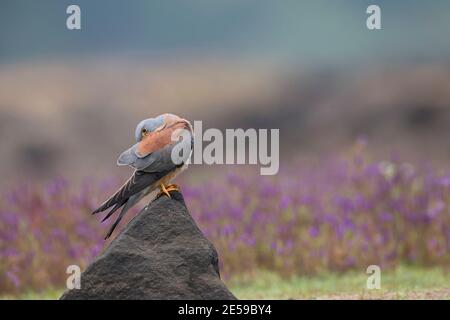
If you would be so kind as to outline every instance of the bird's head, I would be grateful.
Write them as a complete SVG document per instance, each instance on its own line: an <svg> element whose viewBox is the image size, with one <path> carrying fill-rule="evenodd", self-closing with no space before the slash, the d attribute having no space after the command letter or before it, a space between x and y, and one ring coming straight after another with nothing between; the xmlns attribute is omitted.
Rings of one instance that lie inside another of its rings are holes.
<svg viewBox="0 0 450 320"><path fill-rule="evenodd" d="M149 118L141 121L137 126L135 130L135 136L136 142L140 142L144 137L153 132L160 131L178 121L182 120L181 118L173 114L163 114L153 118Z"/></svg>
<svg viewBox="0 0 450 320"><path fill-rule="evenodd" d="M141 121L137 126L135 130L135 134L136 144L123 152L119 157L117 161L117 165L130 165L136 167L138 160L144 158L154 152L172 144L175 140L179 142L179 137L181 137L181 132L177 132L178 129L187 130L192 134L193 129L189 121L172 114L164 114L153 118L149 118Z"/></svg>
<svg viewBox="0 0 450 320"><path fill-rule="evenodd" d="M165 124L164 121L164 117L165 116L161 115L155 118L150 118L142 120L137 126L135 130L135 136L136 142L140 142L143 138L152 132L154 132L163 128Z"/></svg>

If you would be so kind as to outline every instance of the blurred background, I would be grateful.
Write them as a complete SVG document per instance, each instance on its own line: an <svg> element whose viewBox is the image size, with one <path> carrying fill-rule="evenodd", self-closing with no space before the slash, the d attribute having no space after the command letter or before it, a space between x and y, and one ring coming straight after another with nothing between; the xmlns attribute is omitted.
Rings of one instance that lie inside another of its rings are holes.
<svg viewBox="0 0 450 320"><path fill-rule="evenodd" d="M382 8L382 30L372 32L366 28L366 9L370 1L347 1L339 3L330 1L208 1L204 0L172 1L136 1L126 5L121 1L76 1L82 12L82 30L66 30L66 10L71 1L2 1L0 16L0 134L2 155L0 159L1 183L7 183L19 175L29 178L48 178L56 175L105 174L116 171L115 160L119 153L132 142L134 129L140 119L166 112L176 113L192 120L203 120L206 127L233 128L281 128L282 161L293 155L316 156L351 143L358 135L366 135L374 150L389 151L394 150L436 161L449 160L450 75L448 31L450 27L450 2L437 0L430 4L412 0L406 2L376 1Z"/></svg>
<svg viewBox="0 0 450 320"><path fill-rule="evenodd" d="M445 0L375 1L381 8L382 30L368 30L366 9L373 1L284 0L280 1L135 0L127 3L122 1L2 0L0 6L0 187L10 196L1 201L4 218L21 215L27 206L17 208L9 191L22 182L45 183L59 177L78 184L87 177L100 179L129 175L129 168L116 168L116 157L133 142L134 128L141 119L167 112L174 113L191 120L203 120L203 128L280 128L281 168L294 161L300 167L310 160L324 159L351 146L363 136L374 159L384 159L400 153L407 164L432 164L441 174L450 159L450 44L448 37L450 26L450 2ZM28 263L23 254L27 245L12 245L19 251L4 260L3 273L9 272L0 285L4 292L24 291L17 269ZM450 239L447 202L443 201L446 220L440 222L439 254L448 258ZM81 7L81 30L66 30L66 9L72 3ZM64 276L52 281L48 275L38 279L21 281L36 289L46 281L56 286ZM193 179L209 168L194 165L186 177ZM108 194L104 191L87 204L87 212ZM42 189L42 197L65 185L52 182L50 190ZM2 243L3 255L14 241L5 236ZM278 193L275 199L286 201L280 205L283 210L292 204ZM240 270L231 257L223 259L232 266L229 270ZM325 269L342 270L347 268L326 263ZM201 207L191 200L201 223ZM209 235L213 240L223 235L223 229ZM218 241L219 251L225 252L228 244ZM272 270L283 269L279 264L266 263ZM425 262L441 264L443 260L425 258ZM302 266L301 271L311 272L316 266ZM225 172L231 168L213 167L215 172ZM110 183L108 193L122 182ZM430 200L429 208L435 208L437 200ZM301 189L306 177L298 178ZM289 187L278 188L292 194ZM24 198L22 189L15 196ZM432 193L443 197L441 190Z"/></svg>

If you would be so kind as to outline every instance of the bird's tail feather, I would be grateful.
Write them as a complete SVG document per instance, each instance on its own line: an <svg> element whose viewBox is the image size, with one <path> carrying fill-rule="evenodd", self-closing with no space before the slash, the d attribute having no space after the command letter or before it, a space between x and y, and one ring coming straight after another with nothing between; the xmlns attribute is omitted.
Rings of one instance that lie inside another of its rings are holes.
<svg viewBox="0 0 450 320"><path fill-rule="evenodd" d="M102 220L101 222L103 222L109 218L112 214L125 204L128 199L124 200L116 204Z"/></svg>
<svg viewBox="0 0 450 320"><path fill-rule="evenodd" d="M128 210L129 208L128 206L124 206L121 211L115 222L113 224L109 230L106 236L105 235L105 240L106 240L110 237L117 226L122 219L125 214Z"/></svg>
<svg viewBox="0 0 450 320"><path fill-rule="evenodd" d="M126 202L122 203L119 207L123 205L124 203L124 205L119 215L114 223L109 230L105 238L105 240L109 238L112 234L115 229L122 219L126 212L144 197L149 193L150 188L147 188L129 198L128 198ZM106 220L112 213L118 209L116 205L111 212L102 220Z"/></svg>
<svg viewBox="0 0 450 320"><path fill-rule="evenodd" d="M94 214L105 211L107 209L116 204L123 202L123 203L119 205L119 207L123 205L128 199L131 195L127 195L127 190L133 182L135 177L135 175L133 175L110 197L100 205L100 207L93 211L92 214ZM113 209L114 211L118 209L119 208L115 208L115 210Z"/></svg>

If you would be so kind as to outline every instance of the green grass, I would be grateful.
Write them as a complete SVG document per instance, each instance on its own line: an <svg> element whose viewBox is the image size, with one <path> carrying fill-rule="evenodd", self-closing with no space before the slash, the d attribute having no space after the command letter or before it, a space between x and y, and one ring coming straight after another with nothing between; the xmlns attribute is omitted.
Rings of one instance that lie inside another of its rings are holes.
<svg viewBox="0 0 450 320"><path fill-rule="evenodd" d="M12 299L27 300L56 300L60 297L64 290L62 289L47 289L47 290L40 292L34 292L32 291L16 295L4 295L0 297L0 300L8 300Z"/></svg>
<svg viewBox="0 0 450 320"><path fill-rule="evenodd" d="M394 271L381 272L381 289L368 290L366 286L367 276L365 270L361 272L351 272L343 274L331 273L315 276L293 277L289 279L285 279L274 273L261 271L250 274L237 276L226 281L229 288L239 299L446 299L450 299L450 276L441 268L435 268L427 269L402 266ZM14 296L2 296L3 299L58 299L64 290L52 289L40 293L36 292L30 292Z"/></svg>
<svg viewBox="0 0 450 320"><path fill-rule="evenodd" d="M369 290L366 285L368 275L364 272L351 272L343 274L326 274L309 277L295 277L288 279L283 279L276 274L267 272L259 272L252 275L243 276L227 281L228 288L240 299L450 299L450 276L441 268L428 269L408 267L401 267L393 271L381 272L381 288Z"/></svg>

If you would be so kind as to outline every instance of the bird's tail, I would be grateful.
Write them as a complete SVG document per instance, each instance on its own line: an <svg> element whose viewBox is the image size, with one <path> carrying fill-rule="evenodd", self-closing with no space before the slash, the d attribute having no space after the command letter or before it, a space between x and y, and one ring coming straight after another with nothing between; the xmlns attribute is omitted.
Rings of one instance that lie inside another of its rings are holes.
<svg viewBox="0 0 450 320"><path fill-rule="evenodd" d="M105 240L109 238L112 234L115 229L122 219L126 212L144 197L149 193L149 188L147 188L129 198L128 198L116 220L111 227L105 237ZM102 221L102 222L109 218L113 212L117 210L117 204L108 214Z"/></svg>

